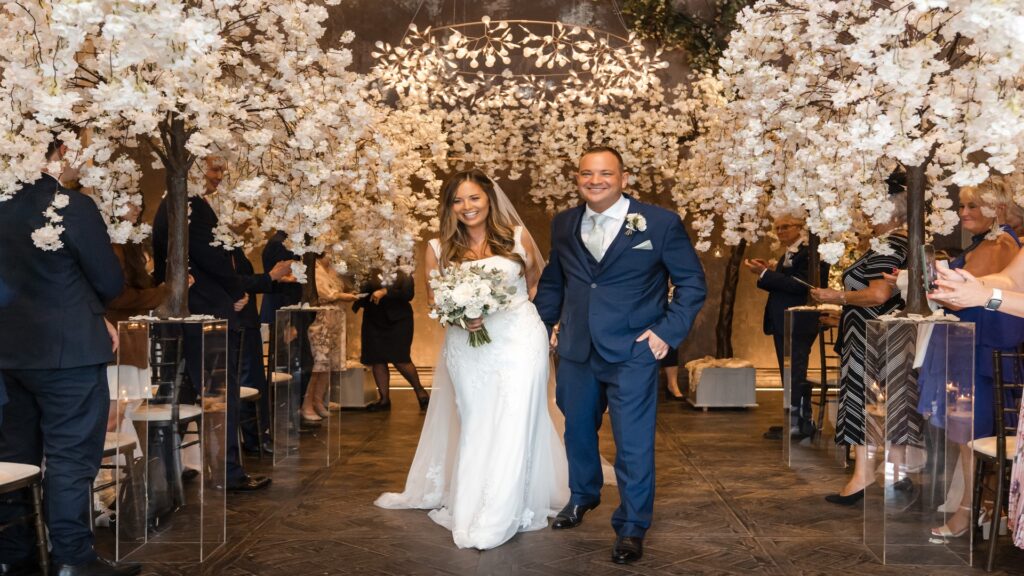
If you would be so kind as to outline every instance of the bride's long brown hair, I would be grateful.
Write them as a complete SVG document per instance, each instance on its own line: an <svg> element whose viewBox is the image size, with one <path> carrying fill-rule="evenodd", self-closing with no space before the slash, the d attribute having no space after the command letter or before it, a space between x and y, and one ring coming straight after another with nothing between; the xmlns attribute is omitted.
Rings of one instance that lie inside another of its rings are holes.
<svg viewBox="0 0 1024 576"><path fill-rule="evenodd" d="M526 264L523 258L514 252L515 244L515 227L519 224L500 210L493 181L478 168L457 173L447 180L442 188L440 217L441 266L465 261L468 254L472 252L466 227L458 219L452 209L459 186L467 181L477 184L485 193L488 199L488 212L485 229L485 241L492 255L504 257L519 263L523 272Z"/></svg>

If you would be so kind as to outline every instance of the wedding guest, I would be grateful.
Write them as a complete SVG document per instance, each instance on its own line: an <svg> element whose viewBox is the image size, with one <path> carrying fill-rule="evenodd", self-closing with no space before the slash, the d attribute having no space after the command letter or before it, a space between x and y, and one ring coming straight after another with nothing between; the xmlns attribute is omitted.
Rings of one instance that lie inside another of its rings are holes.
<svg viewBox="0 0 1024 576"><path fill-rule="evenodd" d="M828 502L852 506L864 497L864 488L874 482L874 472L866 451L867 417L865 365L867 322L902 308L904 303L898 291L894 291L882 274L906 267L908 251L907 235L905 230L906 210L905 175L894 173L887 181L895 210L889 222L873 226L872 236L888 249L880 250L870 249L842 273L844 290L820 288L810 290L811 296L818 302L842 305L837 351L841 357L838 416L836 427L836 444L854 446L856 461L852 476L840 492L825 496ZM887 421L894 424L887 436L895 446L916 442L914 426L909 425L917 415L916 381L912 386L908 383L900 395L890 390L891 396L900 398L901 404L890 408ZM894 462L898 451L893 450Z"/></svg>
<svg viewBox="0 0 1024 576"><path fill-rule="evenodd" d="M248 302L249 298L229 252L211 245L218 220L209 202L200 195L189 197L188 250L189 270L195 280L189 291L188 306L192 314L210 315L228 321L227 376L227 435L227 489L234 491L250 491L263 489L271 484L270 478L248 475L242 466L237 435L240 409L238 367L242 333L239 326L239 313ZM166 275L168 240L168 213L165 199L160 205L153 225L154 275L157 282L162 284ZM184 343L187 371L193 394L203 392L195 388L203 384L201 349L202 336L197 325L186 326ZM223 178L226 164L222 158L212 156L205 158L204 195L215 191Z"/></svg>
<svg viewBox="0 0 1024 576"><path fill-rule="evenodd" d="M996 311L1019 318L1024 318L1024 250L1018 252L1008 266L999 272L980 277L975 276L966 270L938 270L937 289L927 296L940 304L967 308L980 306L989 311ZM1016 447L1011 475L1008 516L1008 525L1014 544L1024 549L1024 495L1021 488L1024 484L1024 426L1017 426ZM1024 421L1024 402L1017 421Z"/></svg>
<svg viewBox="0 0 1024 576"><path fill-rule="evenodd" d="M331 355L340 347L337 340L341 335L340 326L332 326L330 320L332 316L318 311L308 330L309 343L313 358L312 375L309 385L304 395L300 413L302 423L308 425L319 425L329 412L328 386L332 371L344 369L345 358ZM344 282L325 258L321 257L316 260L315 280L320 306L327 306L343 302L355 302L357 295L345 291Z"/></svg>
<svg viewBox="0 0 1024 576"><path fill-rule="evenodd" d="M758 277L757 287L768 292L763 319L763 332L773 337L780 377L785 375L785 311L790 308L807 304L808 287L799 281L809 282L809 256L805 220L802 215L782 214L775 218L774 231L781 245L787 249L780 261L767 261L760 259L746 259L743 264ZM796 438L804 438L814 433L810 382L806 381L810 352L818 333L817 315L808 314L793 315L794 325L791 332L790 401L791 422L785 432ZM785 430L780 426L774 426L762 435L765 439L780 440ZM820 274L817 285L826 286L830 266L822 263L819 269Z"/></svg>
<svg viewBox="0 0 1024 576"><path fill-rule="evenodd" d="M282 308L299 304L302 300L303 292L302 285L295 283L282 284L277 291L264 294L260 310L260 322L269 325L268 360L272 371L282 371L290 374L294 371L299 372L300 384L296 399L296 403L304 396L311 378L313 361L308 340L308 325L310 314L299 314L293 316L292 321L307 323L295 328L298 338L291 340L294 344L293 348L297 353L299 364L293 368L282 365L287 360L277 358L278 336L276 324L277 312ZM268 240L261 253L261 259L264 271L272 269L280 262L292 263L301 259L285 246L286 232L276 231Z"/></svg>
<svg viewBox="0 0 1024 576"><path fill-rule="evenodd" d="M965 430L954 427L947 428L947 439L960 445L960 463L966 483L958 510L948 518L945 525L932 529L934 536L957 537L964 535L970 526L972 490L972 450L967 444L973 439L991 436L995 434L992 352L998 350L1013 352L1024 339L1024 319L988 312L983 306L965 307L950 304L949 309L962 321L975 323L973 418L973 436L964 435ZM952 270L965 270L976 277L994 274L1005 268L1019 251L1020 241L1006 221L1015 204L1013 198L1000 186L990 181L977 188L961 188L959 216L962 228L972 235L971 242L960 255L948 264ZM933 416L945 414L946 383L944 351L941 346L930 347L919 378L921 393L919 412ZM942 426L942 417L932 419ZM934 370L929 370L936 364L942 364Z"/></svg>
<svg viewBox="0 0 1024 576"><path fill-rule="evenodd" d="M421 411L425 411L429 401L429 396L421 384L416 367L413 363L410 355L414 330L412 307L410 303L414 296L415 285L412 276L401 272L391 286L382 286L378 280L362 286L367 295L353 303L353 311L363 310L361 337L361 362L371 368L380 397L378 402L369 406L369 410L390 410L390 373L387 365L392 363L415 391Z"/></svg>
<svg viewBox="0 0 1024 576"><path fill-rule="evenodd" d="M243 440L242 449L252 454L257 454L261 451L269 454L273 453L269 431L270 398L263 356L263 343L260 328L260 319L256 304L256 294L270 295L281 290L284 286L297 280L291 275L291 261L280 261L266 272L257 274L242 248L235 248L231 253L232 262L248 297L247 301L239 312L239 327L241 331L241 364L239 370L240 386L257 389L260 394L260 412L263 416L262 430L257 429L255 416L256 408L253 402L243 402L239 408Z"/></svg>
<svg viewBox="0 0 1024 576"><path fill-rule="evenodd" d="M118 333L103 317L104 306L122 292L124 278L100 213L91 198L60 185L60 173L45 172L34 182L26 184L0 209L0 230L4 230L4 241L0 243L0 283L10 294L0 306L0 370L9 400L0 429L0 461L41 466L44 459L44 509L55 574L129 575L140 572L139 565L116 565L96 555L90 517L92 484L102 457L108 408L107 364L114 358ZM31 499L25 489L0 501L0 556L0 571L7 574L30 573L38 553L31 524L9 522L29 512ZM32 233L48 224L47 210L53 207L61 217L60 246L44 250L35 244ZM50 163L61 163L69 176L66 146L54 136L45 156Z"/></svg>
<svg viewBox="0 0 1024 576"><path fill-rule="evenodd" d="M112 244L112 248L119 261L124 272L124 284L122 294L107 304L105 317L113 326L134 316L147 315L164 301L168 292L168 285L157 286L147 266L151 259L144 243L130 242L125 244ZM136 342L130 335L126 342L122 342L120 361L121 369L115 362L108 366L108 378L110 403L107 431L116 431L119 417L119 400L136 401L151 397L147 368L148 342ZM126 219L135 224L142 213L142 206L130 206ZM131 406L126 406L123 415L130 415Z"/></svg>

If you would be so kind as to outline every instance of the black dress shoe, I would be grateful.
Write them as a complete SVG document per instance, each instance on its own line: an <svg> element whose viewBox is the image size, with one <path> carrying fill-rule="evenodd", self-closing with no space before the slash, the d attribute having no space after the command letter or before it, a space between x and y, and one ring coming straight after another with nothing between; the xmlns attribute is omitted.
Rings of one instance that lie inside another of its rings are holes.
<svg viewBox="0 0 1024 576"><path fill-rule="evenodd" d="M567 529L576 527L581 523L585 513L597 507L601 503L598 501L593 503L585 505L579 505L567 504L556 516L552 524L552 529Z"/></svg>
<svg viewBox="0 0 1024 576"><path fill-rule="evenodd" d="M67 564L59 564L54 567L51 573L54 576L131 576L137 574L141 571L141 566L137 564L132 564L126 563L116 564L105 559L101 558L97 558L91 562L84 564L71 565Z"/></svg>
<svg viewBox="0 0 1024 576"><path fill-rule="evenodd" d="M825 497L825 500L831 503L848 506L851 506L859 502L864 496L864 488L858 491L845 496L838 493L830 494Z"/></svg>
<svg viewBox="0 0 1024 576"><path fill-rule="evenodd" d="M261 476L253 476L247 475L238 483L229 484L226 488L230 491L256 491L264 489L270 485L272 481L270 478Z"/></svg>
<svg viewBox="0 0 1024 576"><path fill-rule="evenodd" d="M643 537L632 537L618 536L612 550L612 561L618 564L627 564L639 560L643 554Z"/></svg>
<svg viewBox="0 0 1024 576"><path fill-rule="evenodd" d="M260 455L261 451L259 447L248 445L243 445L242 449L247 455L258 456ZM262 448L262 453L265 455L273 455L274 452L272 446L271 442L268 441L263 443Z"/></svg>
<svg viewBox="0 0 1024 576"><path fill-rule="evenodd" d="M32 559L16 562L7 563L9 562L0 563L0 576L37 576L40 572L37 559L34 556Z"/></svg>
<svg viewBox="0 0 1024 576"><path fill-rule="evenodd" d="M764 433L763 433L762 437L767 440L781 440L783 437L783 431L781 427L774 427L774 426Z"/></svg>

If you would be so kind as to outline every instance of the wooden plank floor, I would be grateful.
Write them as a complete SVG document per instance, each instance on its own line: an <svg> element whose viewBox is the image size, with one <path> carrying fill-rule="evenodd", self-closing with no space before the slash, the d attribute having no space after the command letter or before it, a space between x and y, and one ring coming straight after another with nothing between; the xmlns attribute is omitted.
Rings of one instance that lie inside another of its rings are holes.
<svg viewBox="0 0 1024 576"><path fill-rule="evenodd" d="M761 439L761 432L777 420L780 392L759 392L760 409L698 412L678 402L663 402L659 408L657 448L657 491L654 526L647 536L644 560L631 566L618 566L608 560L613 537L608 518L619 500L614 487L605 487L602 504L578 529L557 532L549 530L520 534L501 548L485 552L455 549L449 533L432 522L423 511L390 511L375 508L371 503L381 491L400 489L417 440L422 419L410 392L395 392L393 413L343 413L342 457L333 467L323 467L322 456L305 452L293 462L273 468L268 461L246 460L251 473L272 474L275 483L266 493L229 495L227 544L203 564L147 564L143 573L164 575L287 576L328 575L569 575L592 576L702 574L828 575L985 574L982 569L882 565L862 543L862 508L847 509L826 504L821 497L843 485L844 471L827 467L793 471L781 465L781 444ZM1011 547L1005 536L997 566L997 574L1024 574L1024 552ZM101 544L110 540L109 530L99 529ZM610 428L606 425L601 434L610 447Z"/></svg>

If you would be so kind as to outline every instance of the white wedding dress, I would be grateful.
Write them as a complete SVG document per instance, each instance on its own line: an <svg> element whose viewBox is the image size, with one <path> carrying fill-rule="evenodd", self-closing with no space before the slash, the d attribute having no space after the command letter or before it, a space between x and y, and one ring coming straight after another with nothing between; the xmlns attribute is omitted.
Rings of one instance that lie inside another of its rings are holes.
<svg viewBox="0 0 1024 576"><path fill-rule="evenodd" d="M553 425L548 409L548 341L546 329L528 298L527 285L518 263L503 257L490 257L473 263L501 271L517 289L510 308L490 315L484 320L492 342L476 348L469 346L468 332L455 326L447 329L440 361L435 370L431 399L416 453L402 493L385 493L374 502L379 507L397 509L410 508L431 509L430 518L452 531L455 544L461 548L491 549L504 543L518 532L545 528L548 519L563 507L569 496L565 448ZM526 258L520 242L521 227L516 229L516 252ZM438 253L437 240L431 240L431 247Z"/></svg>

